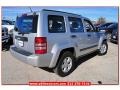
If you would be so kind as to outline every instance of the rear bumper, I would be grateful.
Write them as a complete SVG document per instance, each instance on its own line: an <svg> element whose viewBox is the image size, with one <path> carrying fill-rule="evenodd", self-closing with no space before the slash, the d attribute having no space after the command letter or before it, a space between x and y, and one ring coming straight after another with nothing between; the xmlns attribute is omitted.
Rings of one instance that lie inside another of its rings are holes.
<svg viewBox="0 0 120 90"><path fill-rule="evenodd" d="M11 54L19 60L25 63L29 64L33 66L40 67L49 67L51 61L52 55L52 54L39 55L27 52L18 48L14 46L11 46L10 49Z"/></svg>

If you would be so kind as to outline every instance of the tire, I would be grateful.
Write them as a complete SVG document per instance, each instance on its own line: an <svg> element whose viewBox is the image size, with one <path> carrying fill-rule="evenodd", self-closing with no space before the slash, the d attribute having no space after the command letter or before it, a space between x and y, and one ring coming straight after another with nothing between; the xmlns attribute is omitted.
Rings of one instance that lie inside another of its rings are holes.
<svg viewBox="0 0 120 90"><path fill-rule="evenodd" d="M56 69L53 69L56 74L62 77L64 77L68 75L74 70L75 66L75 58L71 52L67 51L63 53L59 59L59 61L56 67L54 68ZM69 67L68 65L69 63ZM66 63L66 64L65 65L65 63ZM68 66L68 67L67 68L67 66Z"/></svg>
<svg viewBox="0 0 120 90"><path fill-rule="evenodd" d="M104 41L100 47L100 49L98 51L98 55L101 56L106 54L108 49L108 45L106 41Z"/></svg>

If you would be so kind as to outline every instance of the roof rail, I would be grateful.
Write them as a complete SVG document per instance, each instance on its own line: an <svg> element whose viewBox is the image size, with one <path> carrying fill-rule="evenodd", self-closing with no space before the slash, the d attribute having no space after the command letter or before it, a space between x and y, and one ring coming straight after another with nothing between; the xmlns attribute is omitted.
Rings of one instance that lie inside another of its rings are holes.
<svg viewBox="0 0 120 90"><path fill-rule="evenodd" d="M61 11L54 10L42 9L44 11L48 11L59 12L63 13L76 15L81 16L83 15L81 15L72 13Z"/></svg>

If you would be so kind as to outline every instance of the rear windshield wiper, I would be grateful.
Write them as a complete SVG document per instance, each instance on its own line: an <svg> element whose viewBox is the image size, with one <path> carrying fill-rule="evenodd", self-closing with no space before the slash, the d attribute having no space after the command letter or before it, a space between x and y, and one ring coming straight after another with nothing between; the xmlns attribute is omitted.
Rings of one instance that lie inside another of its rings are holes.
<svg viewBox="0 0 120 90"><path fill-rule="evenodd" d="M21 32L18 32L18 34L23 34L21 35L28 34L29 34L29 32L25 33Z"/></svg>
<svg viewBox="0 0 120 90"><path fill-rule="evenodd" d="M23 34L25 33L19 32L19 31L17 27L14 27L14 30L18 32L18 34Z"/></svg>
<svg viewBox="0 0 120 90"><path fill-rule="evenodd" d="M25 33L18 32L18 34L23 34Z"/></svg>
<svg viewBox="0 0 120 90"><path fill-rule="evenodd" d="M20 32L20 30L16 27L14 27L14 30L18 32L18 34L22 34L22 35L31 33L29 32Z"/></svg>

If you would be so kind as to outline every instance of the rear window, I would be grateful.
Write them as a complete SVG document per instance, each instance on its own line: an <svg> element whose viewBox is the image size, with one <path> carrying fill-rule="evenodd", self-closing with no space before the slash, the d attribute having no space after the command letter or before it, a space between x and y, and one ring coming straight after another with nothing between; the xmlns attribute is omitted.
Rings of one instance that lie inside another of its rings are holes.
<svg viewBox="0 0 120 90"><path fill-rule="evenodd" d="M48 31L51 33L64 33L65 32L65 28L64 17L63 16L53 15L48 15Z"/></svg>
<svg viewBox="0 0 120 90"><path fill-rule="evenodd" d="M15 30L21 33L36 33L37 31L37 27L38 15L33 15L35 16L31 15L30 16L26 16L18 17L17 18L15 25Z"/></svg>

